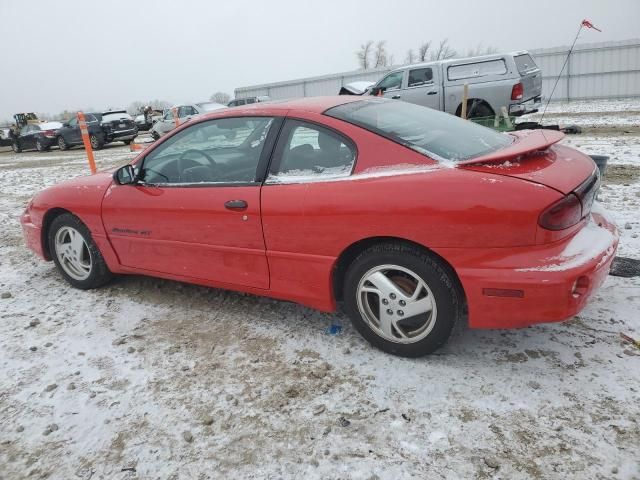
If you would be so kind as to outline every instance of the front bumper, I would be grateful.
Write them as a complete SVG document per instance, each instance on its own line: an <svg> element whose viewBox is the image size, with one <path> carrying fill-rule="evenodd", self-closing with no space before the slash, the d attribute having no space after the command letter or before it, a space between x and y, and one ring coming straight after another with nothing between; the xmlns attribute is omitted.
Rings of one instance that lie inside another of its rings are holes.
<svg viewBox="0 0 640 480"><path fill-rule="evenodd" d="M41 228L32 223L30 213L24 212L20 219L26 246L33 251L39 256L44 259L47 259L43 249Z"/></svg>
<svg viewBox="0 0 640 480"><path fill-rule="evenodd" d="M534 113L538 112L541 106L541 97L536 97L517 104L513 104L509 106L509 114L515 116L519 116L531 113Z"/></svg>
<svg viewBox="0 0 640 480"><path fill-rule="evenodd" d="M470 328L517 328L539 323L563 321L579 313L606 279L618 245L618 232L604 212L592 213L586 225L574 235L555 243L531 247L488 249L466 254L441 251L441 255L450 261L458 274L464 289L468 305Z"/></svg>

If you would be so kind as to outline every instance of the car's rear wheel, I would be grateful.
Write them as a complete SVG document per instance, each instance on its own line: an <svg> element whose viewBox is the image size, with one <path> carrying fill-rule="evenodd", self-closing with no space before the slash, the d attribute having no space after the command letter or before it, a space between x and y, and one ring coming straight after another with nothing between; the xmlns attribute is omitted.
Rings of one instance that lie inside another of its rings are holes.
<svg viewBox="0 0 640 480"><path fill-rule="evenodd" d="M97 135L93 134L91 134L89 138L91 147L94 150L99 150L103 147L104 143L103 142Z"/></svg>
<svg viewBox="0 0 640 480"><path fill-rule="evenodd" d="M17 141L13 141L12 146L13 151L16 153L21 153L22 151L22 149Z"/></svg>
<svg viewBox="0 0 640 480"><path fill-rule="evenodd" d="M78 289L89 289L98 287L109 281L113 277L104 260L87 227L81 222L79 218L67 212L55 218L51 224L48 233L48 240L49 250L56 266L67 282Z"/></svg>
<svg viewBox="0 0 640 480"><path fill-rule="evenodd" d="M36 150L40 152L43 152L49 150L49 147L44 145L40 139L37 139L36 142Z"/></svg>
<svg viewBox="0 0 640 480"><path fill-rule="evenodd" d="M355 327L372 345L386 352L405 357L418 357L431 353L444 344L450 335L454 324L462 315L462 295L453 274L439 259L418 247L398 243L387 243L374 246L361 253L351 264L346 273L344 285L344 296L345 308Z"/></svg>
<svg viewBox="0 0 640 480"><path fill-rule="evenodd" d="M57 140L58 146L60 150L67 150L69 149L69 145L66 142L63 136L59 136Z"/></svg>

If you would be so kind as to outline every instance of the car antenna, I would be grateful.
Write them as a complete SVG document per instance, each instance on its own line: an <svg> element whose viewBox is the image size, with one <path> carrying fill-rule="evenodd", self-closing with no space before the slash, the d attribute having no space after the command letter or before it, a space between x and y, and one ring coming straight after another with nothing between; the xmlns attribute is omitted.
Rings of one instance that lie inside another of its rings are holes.
<svg viewBox="0 0 640 480"><path fill-rule="evenodd" d="M569 60L571 54L575 46L577 40L581 32L582 28L589 28L602 32L599 28L595 27L589 20L585 19L580 23L578 31L574 39L573 43L568 52L564 62L560 71L557 77L552 90L548 98L545 106L539 123L542 124L545 115L549 104L551 100L561 76Z"/></svg>

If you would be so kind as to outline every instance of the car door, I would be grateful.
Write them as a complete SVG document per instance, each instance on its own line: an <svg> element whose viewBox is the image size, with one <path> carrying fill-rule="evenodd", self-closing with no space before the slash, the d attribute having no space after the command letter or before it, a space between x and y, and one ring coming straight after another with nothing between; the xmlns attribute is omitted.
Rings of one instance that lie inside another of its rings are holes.
<svg viewBox="0 0 640 480"><path fill-rule="evenodd" d="M172 109L166 109L161 119L156 123L155 128L158 133L162 135L166 134L174 128L175 128L175 121L173 115Z"/></svg>
<svg viewBox="0 0 640 480"><path fill-rule="evenodd" d="M429 67L421 67L408 70L406 82L406 87L401 90L399 99L408 102L440 110L440 89L436 69Z"/></svg>
<svg viewBox="0 0 640 480"><path fill-rule="evenodd" d="M35 148L35 135L37 130L35 125L28 125L23 127L20 134L20 145L23 150L31 149Z"/></svg>
<svg viewBox="0 0 640 480"><path fill-rule="evenodd" d="M400 91L402 87L405 70L392 72L378 82L372 90L372 93L383 96L387 98L400 99Z"/></svg>
<svg viewBox="0 0 640 480"><path fill-rule="evenodd" d="M265 168L271 149L268 144L274 140L280 120L272 117L239 117L217 119L196 123L158 145L136 163L140 183L133 185L113 185L105 195L102 207L103 221L109 237L122 265L145 272L165 274L186 279L196 279L225 284L267 289L270 283L262 227L260 204L261 176L258 167Z"/></svg>
<svg viewBox="0 0 640 480"><path fill-rule="evenodd" d="M82 143L81 131L80 130L77 118L74 117L68 121L68 127L64 130L66 130L63 135L67 144L73 145Z"/></svg>

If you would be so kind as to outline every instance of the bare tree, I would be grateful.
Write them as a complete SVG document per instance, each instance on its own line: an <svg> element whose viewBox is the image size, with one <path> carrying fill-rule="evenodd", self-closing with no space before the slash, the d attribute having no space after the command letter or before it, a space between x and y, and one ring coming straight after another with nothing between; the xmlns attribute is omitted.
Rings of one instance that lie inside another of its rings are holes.
<svg viewBox="0 0 640 480"><path fill-rule="evenodd" d="M497 48L492 46L484 47L480 42L475 48L471 48L467 50L467 54L466 55L470 57L475 56L486 55L495 53L499 52Z"/></svg>
<svg viewBox="0 0 640 480"><path fill-rule="evenodd" d="M211 94L210 101L211 101L224 105L226 105L231 100L231 96L227 93L218 91L212 95Z"/></svg>
<svg viewBox="0 0 640 480"><path fill-rule="evenodd" d="M406 54L405 61L405 63L410 64L414 63L416 58L415 55L414 51L411 49L409 49Z"/></svg>
<svg viewBox="0 0 640 480"><path fill-rule="evenodd" d="M428 53L430 49L432 41L428 41L421 44L418 50L418 61L423 62L427 60Z"/></svg>
<svg viewBox="0 0 640 480"><path fill-rule="evenodd" d="M394 64L394 55L392 54L391 53L388 57L388 64L389 66L393 66Z"/></svg>
<svg viewBox="0 0 640 480"><path fill-rule="evenodd" d="M374 42L370 40L365 43L361 45L359 50L356 53L360 67L365 70L370 68L370 56L371 52Z"/></svg>
<svg viewBox="0 0 640 480"><path fill-rule="evenodd" d="M455 57L457 53L454 49L450 47L448 43L448 39L445 39L440 42L438 46L437 50L431 53L430 60L443 60Z"/></svg>
<svg viewBox="0 0 640 480"><path fill-rule="evenodd" d="M374 68L387 66L388 63L387 52L385 47L386 41L382 40L377 42L373 56L374 56Z"/></svg>

